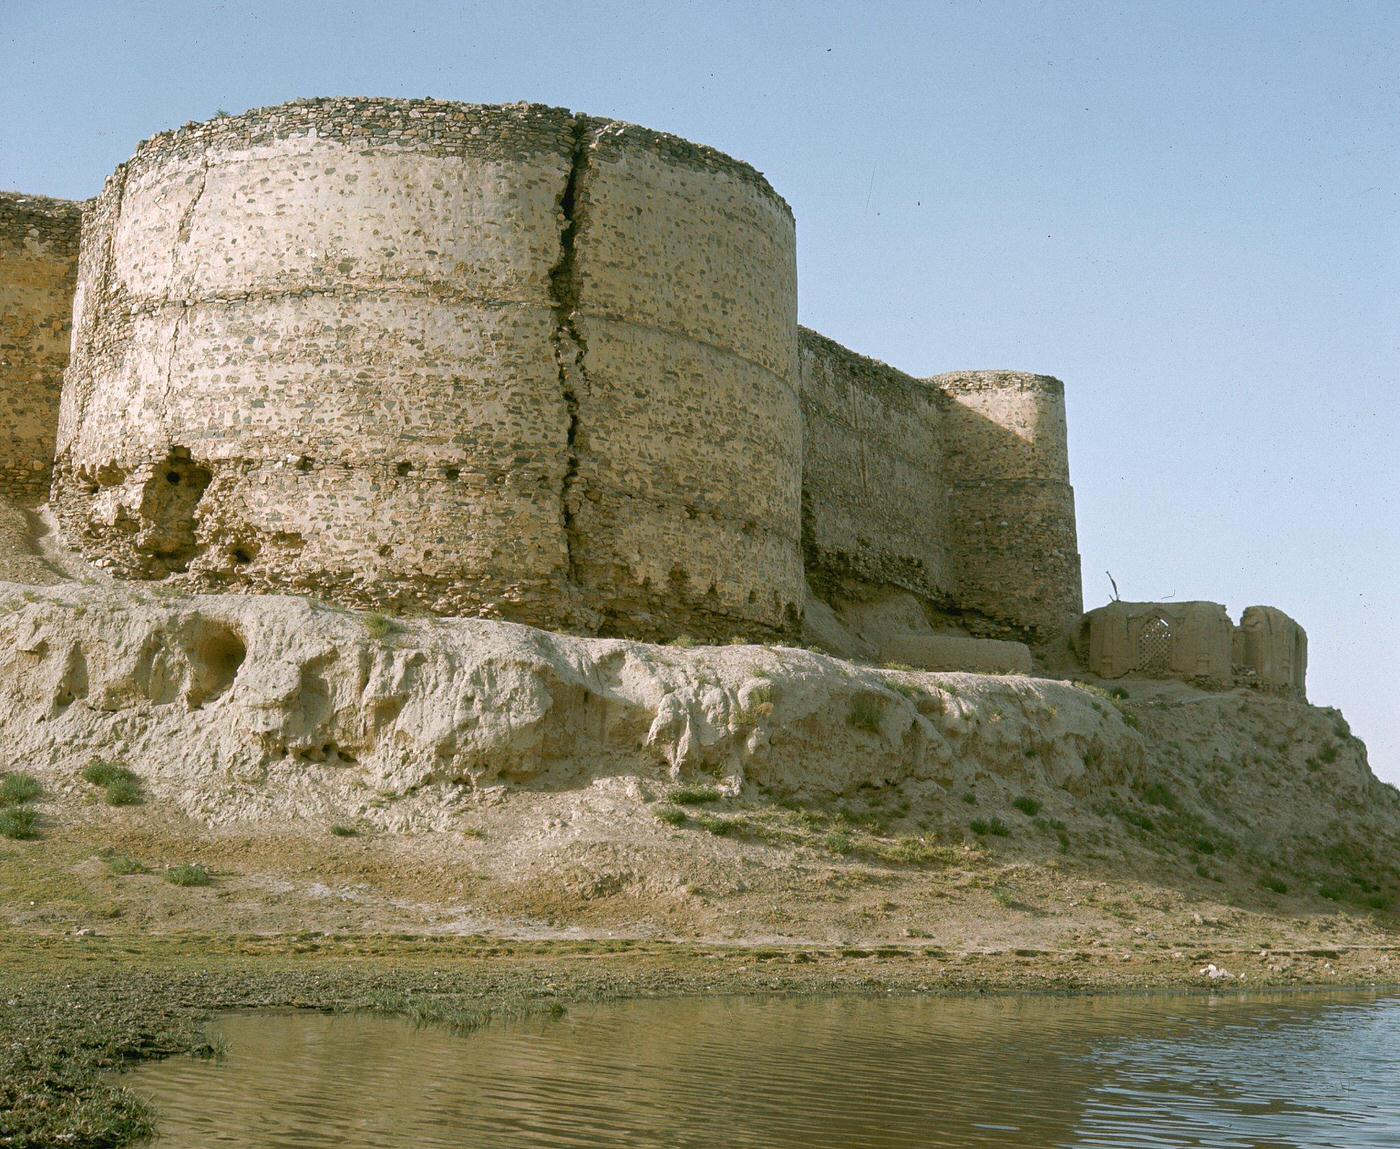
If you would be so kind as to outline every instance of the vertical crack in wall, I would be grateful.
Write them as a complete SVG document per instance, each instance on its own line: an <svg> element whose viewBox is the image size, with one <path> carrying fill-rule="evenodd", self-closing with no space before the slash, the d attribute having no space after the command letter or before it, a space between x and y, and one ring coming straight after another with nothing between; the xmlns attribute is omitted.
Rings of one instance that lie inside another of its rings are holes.
<svg viewBox="0 0 1400 1149"><path fill-rule="evenodd" d="M588 157L587 122L584 117L575 117L572 124L573 147L569 172L559 200L563 223L560 234L560 257L549 272L549 288L555 319L553 339L560 388L568 419L566 438L566 466L560 493L568 580L577 584L576 484L579 468L580 390L586 387L586 342L576 324L577 295L575 247L582 210L579 184L586 170Z"/></svg>

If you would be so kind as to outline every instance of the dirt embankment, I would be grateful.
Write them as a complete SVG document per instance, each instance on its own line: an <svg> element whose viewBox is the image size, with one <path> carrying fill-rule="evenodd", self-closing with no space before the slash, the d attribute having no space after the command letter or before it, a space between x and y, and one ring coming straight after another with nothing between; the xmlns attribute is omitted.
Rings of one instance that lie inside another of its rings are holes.
<svg viewBox="0 0 1400 1149"><path fill-rule="evenodd" d="M682 648L562 636L515 625L471 620L387 619L286 597L170 597L142 587L65 582L45 587L0 586L0 770L28 773L41 785L35 840L0 842L0 910L12 928L38 932L152 930L498 933L528 937L617 935L842 944L922 940L971 952L1008 948L1192 952L1213 946L1294 947L1384 936L1397 895L1400 795L1374 778L1339 713L1251 691L1203 692L1180 683L1132 682L1111 694L1089 683L1029 677L921 673L858 665L797 648L742 646ZM80 772L100 760L136 775L137 803L115 807ZM166 867L189 861L215 872L213 887L178 887L163 879Z"/></svg>

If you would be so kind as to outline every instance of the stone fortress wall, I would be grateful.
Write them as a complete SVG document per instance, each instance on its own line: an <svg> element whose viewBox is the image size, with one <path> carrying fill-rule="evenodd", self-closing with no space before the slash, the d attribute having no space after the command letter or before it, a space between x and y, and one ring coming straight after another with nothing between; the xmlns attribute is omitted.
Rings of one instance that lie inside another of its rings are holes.
<svg viewBox="0 0 1400 1149"><path fill-rule="evenodd" d="M1027 669L1030 655L1011 638L1042 643L1070 630L1082 607L1061 383L1043 375L981 371L917 379L796 326L795 232L791 210L756 170L709 149L648 129L536 105L476 106L436 101L308 100L184 127L146 140L83 210L70 359L56 422L52 397L76 231L75 205L45 210L37 324L7 306L4 332L31 331L4 383L17 410L48 386L37 427L0 473L6 491L43 470L57 444L50 502L68 541L118 577L172 580L192 589L301 592L343 604L506 618L551 628L652 639L796 638L804 620L843 607L861 649L939 667ZM1290 620L1266 618L1229 639L1290 676L1298 665ZM0 216L4 256L35 240L13 211Z"/></svg>
<svg viewBox="0 0 1400 1149"><path fill-rule="evenodd" d="M1070 484L1063 383L1049 376L1022 373L977 371L939 375L929 380L947 397L945 470L950 508L949 537L958 561L958 600L963 609L1014 622L1042 637L1062 632L1076 620L1083 608L1073 489Z"/></svg>
<svg viewBox="0 0 1400 1149"><path fill-rule="evenodd" d="M794 226L789 208L752 168L670 136L539 106L484 107L425 101L317 100L189 126L145 141L88 210L78 290L76 347L58 430L53 504L68 535L123 577L169 577L209 589L296 590L336 601L497 615L547 626L664 637L675 632L793 634L802 600Z"/></svg>
<svg viewBox="0 0 1400 1149"><path fill-rule="evenodd" d="M804 556L808 582L825 601L894 586L933 602L949 600L955 591L954 564L950 546L947 491L944 479L945 423L937 392L898 370L855 353L805 327L799 337L799 371L804 430L802 499Z"/></svg>
<svg viewBox="0 0 1400 1149"><path fill-rule="evenodd" d="M64 368L68 359L73 296L78 256L82 205L76 202L0 192L0 400L5 415L0 425L0 489L25 501L41 496L48 489L54 452L54 434Z"/></svg>
<svg viewBox="0 0 1400 1149"><path fill-rule="evenodd" d="M1070 487L1063 385L1052 377L1012 372L965 372L919 379L852 352L817 333L801 329L799 369L805 429L803 499L804 553L809 584L825 599L878 594L882 588L901 588L927 601L933 616L994 636L1045 639L1065 631L1083 610L1073 493Z"/></svg>

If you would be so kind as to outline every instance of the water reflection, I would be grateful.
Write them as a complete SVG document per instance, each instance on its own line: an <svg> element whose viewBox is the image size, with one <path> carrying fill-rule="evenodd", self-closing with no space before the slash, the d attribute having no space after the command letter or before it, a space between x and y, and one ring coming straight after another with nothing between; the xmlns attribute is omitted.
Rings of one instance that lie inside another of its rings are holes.
<svg viewBox="0 0 1400 1149"><path fill-rule="evenodd" d="M300 1147L594 1146L902 1149L906 1147L1206 1147L1211 1148L1400 1146L1400 999L1329 995L1240 999L1165 997L1074 999L709 999L576 1009L564 1020L494 1026L464 1039L390 1020L310 1014L229 1016L216 1025L230 1052L218 1066L181 1058L144 1066L120 1079L161 1107L163 1149L215 1146Z"/></svg>

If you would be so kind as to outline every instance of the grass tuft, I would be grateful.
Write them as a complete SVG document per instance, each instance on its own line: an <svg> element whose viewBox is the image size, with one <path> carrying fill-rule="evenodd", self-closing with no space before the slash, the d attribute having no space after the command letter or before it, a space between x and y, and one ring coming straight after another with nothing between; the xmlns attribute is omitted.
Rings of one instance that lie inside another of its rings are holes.
<svg viewBox="0 0 1400 1149"><path fill-rule="evenodd" d="M23 805L0 809L0 836L14 840L25 840L37 837L38 813L31 806Z"/></svg>
<svg viewBox="0 0 1400 1149"><path fill-rule="evenodd" d="M105 787L116 781L138 781L137 775L128 768L120 764L98 760L94 760L81 770L82 779L96 786Z"/></svg>
<svg viewBox="0 0 1400 1149"><path fill-rule="evenodd" d="M132 778L114 780L105 787L104 797L107 805L116 807L136 805L143 802L144 796L139 780Z"/></svg>
<svg viewBox="0 0 1400 1149"><path fill-rule="evenodd" d="M380 612L367 612L362 617L362 623L371 637L378 639L386 636L396 629L395 620L390 616Z"/></svg>
<svg viewBox="0 0 1400 1149"><path fill-rule="evenodd" d="M1041 811L1041 803L1036 799L1032 797L1023 795L1014 799L1012 805L1023 813L1029 817L1034 817Z"/></svg>
<svg viewBox="0 0 1400 1149"><path fill-rule="evenodd" d="M853 698L847 718L848 724L856 729L872 733L877 732L880 728L885 706L885 698L876 694L860 694Z"/></svg>
<svg viewBox="0 0 1400 1149"><path fill-rule="evenodd" d="M662 805L655 808L656 817L667 824L674 826L683 826L688 820L688 814L677 806L669 805Z"/></svg>
<svg viewBox="0 0 1400 1149"><path fill-rule="evenodd" d="M842 856L850 854L854 849L854 844L850 835L843 831L832 831L824 836L821 841L822 846L828 851Z"/></svg>
<svg viewBox="0 0 1400 1149"><path fill-rule="evenodd" d="M698 805L719 801L723 796L722 792L714 786L698 785L685 785L672 790L668 796L671 802L681 805Z"/></svg>
<svg viewBox="0 0 1400 1149"><path fill-rule="evenodd" d="M41 784L31 775L23 773L12 773L0 780L0 808L24 805L39 797L42 792Z"/></svg>
<svg viewBox="0 0 1400 1149"><path fill-rule="evenodd" d="M200 864L182 864L167 869L164 876L167 881L174 885L184 887L195 887L208 886L212 879L208 870Z"/></svg>
<svg viewBox="0 0 1400 1149"><path fill-rule="evenodd" d="M109 873L116 876L126 876L147 873L148 869L143 863L127 855L121 854L111 854L104 858L104 862Z"/></svg>
<svg viewBox="0 0 1400 1149"><path fill-rule="evenodd" d="M334 824L330 827L329 831L332 836L347 838L348 837L355 837L359 835L360 831L353 826L342 824Z"/></svg>
<svg viewBox="0 0 1400 1149"><path fill-rule="evenodd" d="M1010 829L999 817L993 817L989 819L975 819L970 823L970 827L974 833L980 836L989 836L1008 837L1012 834Z"/></svg>

